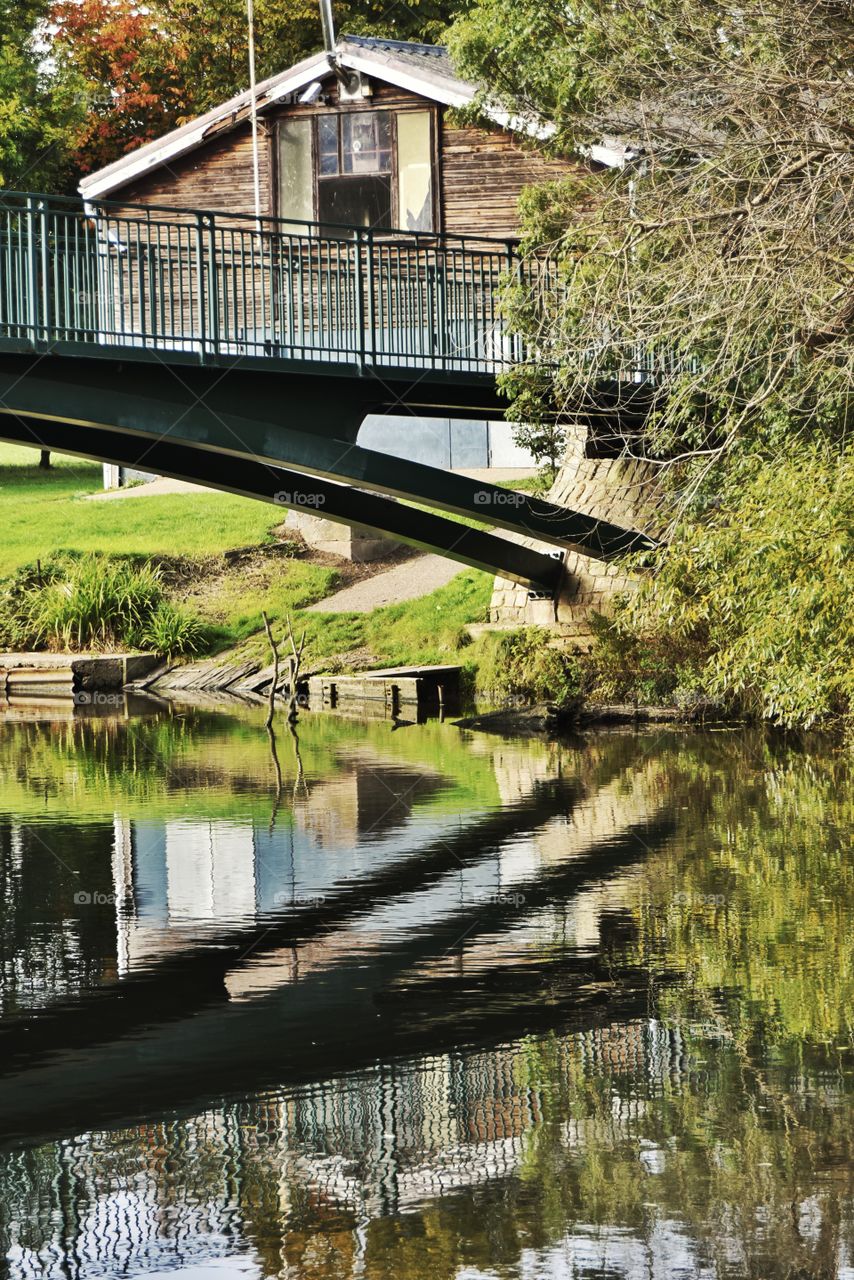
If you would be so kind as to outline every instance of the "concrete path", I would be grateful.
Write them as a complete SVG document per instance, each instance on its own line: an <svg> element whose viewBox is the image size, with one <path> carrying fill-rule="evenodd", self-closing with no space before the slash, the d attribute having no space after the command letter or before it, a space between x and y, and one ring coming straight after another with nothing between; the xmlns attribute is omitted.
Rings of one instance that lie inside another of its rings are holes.
<svg viewBox="0 0 854 1280"><path fill-rule="evenodd" d="M440 555L424 554L354 584L310 606L308 611L322 613L352 612L365 613L382 606L422 597L444 585L463 570L463 566Z"/></svg>
<svg viewBox="0 0 854 1280"><path fill-rule="evenodd" d="M87 500L119 500L158 496L166 494L207 493L218 492L186 481L164 477L159 477L153 481L102 491L87 495Z"/></svg>

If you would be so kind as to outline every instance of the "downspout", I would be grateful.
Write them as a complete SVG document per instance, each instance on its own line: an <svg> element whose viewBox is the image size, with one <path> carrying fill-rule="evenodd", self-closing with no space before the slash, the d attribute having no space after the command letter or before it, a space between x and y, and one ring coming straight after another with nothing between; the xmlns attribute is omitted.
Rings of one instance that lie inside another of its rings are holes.
<svg viewBox="0 0 854 1280"><path fill-rule="evenodd" d="M349 92L353 92L358 82L358 76L341 66L337 44L331 0L319 0L324 45L327 61L336 78Z"/></svg>

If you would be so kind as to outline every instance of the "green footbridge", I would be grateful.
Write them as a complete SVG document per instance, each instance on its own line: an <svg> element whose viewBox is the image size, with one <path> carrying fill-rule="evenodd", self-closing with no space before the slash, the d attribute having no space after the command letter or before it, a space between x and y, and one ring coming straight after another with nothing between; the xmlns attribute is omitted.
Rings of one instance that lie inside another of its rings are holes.
<svg viewBox="0 0 854 1280"><path fill-rule="evenodd" d="M556 591L566 548L605 560L650 544L643 536L539 499L358 445L358 431L367 414L412 414L412 431L427 416L483 418L503 416L496 381L501 372L530 358L521 339L502 326L499 298L509 282L539 288L543 267L523 261L507 242L421 233L377 231L143 205L87 204L71 198L3 192L0 196L0 438L180 478L374 530L544 591ZM470 527L437 512L476 520L516 538ZM524 545L519 536L557 548L553 554Z"/></svg>

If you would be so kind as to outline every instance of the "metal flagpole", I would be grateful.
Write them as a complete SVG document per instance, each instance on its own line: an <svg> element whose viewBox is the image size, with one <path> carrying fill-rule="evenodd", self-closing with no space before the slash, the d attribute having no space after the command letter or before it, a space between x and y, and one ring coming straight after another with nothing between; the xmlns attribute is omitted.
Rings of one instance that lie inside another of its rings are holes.
<svg viewBox="0 0 854 1280"><path fill-rule="evenodd" d="M259 164L255 63L254 12L254 0L247 0L247 13L249 38L248 42L251 104L251 119L253 162L253 175L255 214L260 226L261 208L260 175Z"/></svg>

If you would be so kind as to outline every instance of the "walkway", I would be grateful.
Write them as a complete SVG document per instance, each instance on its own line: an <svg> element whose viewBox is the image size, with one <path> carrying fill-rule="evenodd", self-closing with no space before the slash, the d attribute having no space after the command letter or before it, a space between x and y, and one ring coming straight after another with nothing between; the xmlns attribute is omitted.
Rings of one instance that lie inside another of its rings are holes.
<svg viewBox="0 0 854 1280"><path fill-rule="evenodd" d="M368 613L377 608L422 597L445 585L460 572L460 566L440 555L421 555L353 584L309 607L309 612L326 613L352 612Z"/></svg>

